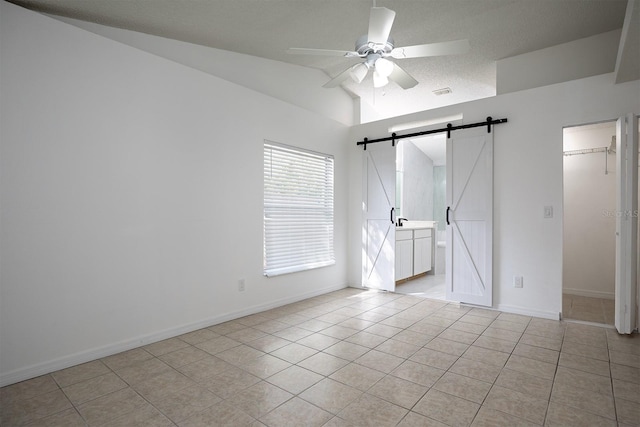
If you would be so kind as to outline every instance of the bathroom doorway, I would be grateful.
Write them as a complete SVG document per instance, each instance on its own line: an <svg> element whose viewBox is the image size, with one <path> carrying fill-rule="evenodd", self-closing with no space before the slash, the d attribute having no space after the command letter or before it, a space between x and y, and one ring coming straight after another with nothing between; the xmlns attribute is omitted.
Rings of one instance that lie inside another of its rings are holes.
<svg viewBox="0 0 640 427"><path fill-rule="evenodd" d="M573 320L610 325L614 325L615 313L616 222L616 121L564 128L563 133L563 309L563 318Z"/></svg>
<svg viewBox="0 0 640 427"><path fill-rule="evenodd" d="M397 144L396 209L400 217L408 218L409 223L415 221L427 223L432 222L433 255L431 269L425 274L396 282L396 293L442 300L446 300L446 266L445 262L446 222L446 134L435 134L421 137L403 140Z"/></svg>

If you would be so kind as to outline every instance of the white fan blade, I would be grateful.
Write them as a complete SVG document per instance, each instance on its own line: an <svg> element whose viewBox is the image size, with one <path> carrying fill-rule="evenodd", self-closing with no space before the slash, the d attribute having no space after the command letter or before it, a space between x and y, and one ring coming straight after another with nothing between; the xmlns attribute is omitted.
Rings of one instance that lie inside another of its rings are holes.
<svg viewBox="0 0 640 427"><path fill-rule="evenodd" d="M396 64L394 63L393 71L388 77L389 80L393 81L398 84L401 88L406 89L412 88L418 84L418 81L410 75L404 70Z"/></svg>
<svg viewBox="0 0 640 427"><path fill-rule="evenodd" d="M331 80L322 86L325 88L333 88L339 86L341 83L350 78L351 74L350 73L353 67L349 67Z"/></svg>
<svg viewBox="0 0 640 427"><path fill-rule="evenodd" d="M398 47L393 49L390 55L394 58L398 59L409 58L425 57L445 55L463 54L468 52L470 49L469 41L465 39L466 40L461 40L445 42L427 44L404 47Z"/></svg>
<svg viewBox="0 0 640 427"><path fill-rule="evenodd" d="M299 48L289 48L286 53L292 54L315 55L328 56L351 57L359 57L358 53L353 51L335 50L321 49Z"/></svg>
<svg viewBox="0 0 640 427"><path fill-rule="evenodd" d="M368 35L368 42L371 43L384 45L388 40L389 36L394 20L396 13L389 9L382 7L371 7Z"/></svg>

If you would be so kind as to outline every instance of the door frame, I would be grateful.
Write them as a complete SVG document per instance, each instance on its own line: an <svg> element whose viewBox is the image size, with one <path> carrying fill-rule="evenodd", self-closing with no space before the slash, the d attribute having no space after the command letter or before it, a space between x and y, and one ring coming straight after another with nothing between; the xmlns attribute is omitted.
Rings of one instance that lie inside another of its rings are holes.
<svg viewBox="0 0 640 427"><path fill-rule="evenodd" d="M629 114L618 119L616 123L617 148L616 163L618 174L616 183L616 256L615 299L615 326L620 334L629 334L638 328L636 313L637 309L637 300L638 284L637 279L638 251L638 118L634 114Z"/></svg>
<svg viewBox="0 0 640 427"><path fill-rule="evenodd" d="M636 264L634 269L636 277L636 287L628 295L629 297L636 296L628 303L633 306L630 314L631 318L631 323L636 326L630 325L629 332L619 331L621 333L630 333L640 328L640 312L637 311L638 307L638 298L640 295L640 284L637 279L638 269L638 248L640 239L637 230L637 199L636 201L636 222L635 249L627 254L626 262L629 264ZM616 133L618 134L618 126L617 122L621 119L627 119L632 117L631 126L635 123L636 132L638 125L638 116L633 114L629 114L625 116L580 124L575 124L563 126L563 129L575 127L587 126L606 122L616 123ZM616 303L615 316L616 319L614 323L618 323L619 310L618 310L620 291L618 281L618 260L616 260L616 267L615 272L616 276L615 295L615 305ZM616 150L616 160L617 172L616 184L618 186L620 162L620 150ZM638 170L638 152L632 160L635 166L635 171ZM638 176L636 172L635 180L636 197L638 197L637 192L640 185L638 181ZM562 209L564 213L564 203L565 199L564 190L564 184L562 184ZM561 228L562 244L564 247L564 221ZM564 299L563 294L563 289L564 281L562 281L560 291L561 302ZM618 239L616 239L616 252L615 256L618 257ZM620 210L620 200L616 200L617 209ZM564 181L564 166L562 169L562 181ZM561 312L561 319L564 319L564 313ZM564 137L563 137L561 149L564 143ZM618 232L618 223L616 226L616 232ZM564 266L562 277L564 278ZM638 144L637 137L636 135L636 144Z"/></svg>

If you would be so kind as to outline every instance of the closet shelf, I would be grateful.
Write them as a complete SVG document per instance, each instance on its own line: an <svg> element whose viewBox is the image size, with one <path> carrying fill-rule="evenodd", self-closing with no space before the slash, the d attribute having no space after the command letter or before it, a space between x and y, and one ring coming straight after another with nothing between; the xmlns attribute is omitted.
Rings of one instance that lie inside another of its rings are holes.
<svg viewBox="0 0 640 427"><path fill-rule="evenodd" d="M587 154L605 152L609 152L609 147L598 147L596 148L582 149L563 151L564 156L570 156L574 155Z"/></svg>

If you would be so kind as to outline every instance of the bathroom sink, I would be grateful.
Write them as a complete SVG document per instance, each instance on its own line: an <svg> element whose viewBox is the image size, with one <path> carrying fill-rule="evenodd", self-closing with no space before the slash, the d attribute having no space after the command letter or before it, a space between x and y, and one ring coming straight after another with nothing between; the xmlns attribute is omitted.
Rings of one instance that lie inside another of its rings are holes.
<svg viewBox="0 0 640 427"><path fill-rule="evenodd" d="M434 228L436 227L437 223L436 221L405 221L404 223L403 221L403 226L396 226L396 230L411 229Z"/></svg>

